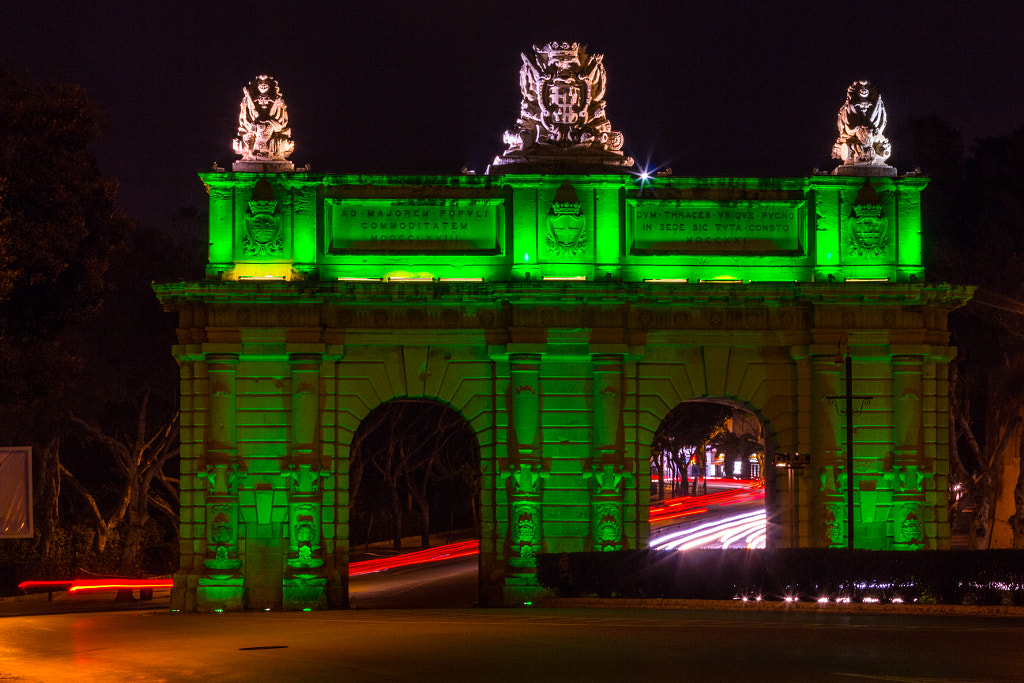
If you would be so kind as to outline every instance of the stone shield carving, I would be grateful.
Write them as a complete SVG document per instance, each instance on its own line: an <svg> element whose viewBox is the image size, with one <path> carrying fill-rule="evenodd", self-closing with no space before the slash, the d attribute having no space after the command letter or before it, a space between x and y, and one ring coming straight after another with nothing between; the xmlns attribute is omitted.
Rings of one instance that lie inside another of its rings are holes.
<svg viewBox="0 0 1024 683"><path fill-rule="evenodd" d="M549 249L555 254L576 256L584 251L589 241L586 218L582 213L582 206L572 185L566 182L558 190L547 217L547 233L546 242Z"/></svg>
<svg viewBox="0 0 1024 683"><path fill-rule="evenodd" d="M242 241L243 254L247 257L257 257L261 256L276 257L283 255L283 238L281 233L280 218L277 212L277 204L272 187L266 180L261 179L256 185L251 199L248 203L249 210L245 220L246 229Z"/></svg>

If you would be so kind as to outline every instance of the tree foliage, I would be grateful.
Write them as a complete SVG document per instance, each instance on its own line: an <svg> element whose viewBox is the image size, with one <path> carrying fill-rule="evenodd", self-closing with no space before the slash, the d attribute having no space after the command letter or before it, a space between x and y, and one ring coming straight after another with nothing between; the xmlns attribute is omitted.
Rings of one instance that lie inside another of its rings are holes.
<svg viewBox="0 0 1024 683"><path fill-rule="evenodd" d="M705 401L684 402L672 410L662 422L654 437L651 448L652 466L659 474L658 497L662 501L665 497L665 474L668 473L673 486L673 494L677 492L676 483L680 483L685 491L687 483L687 465L694 459L700 472L706 471L706 451L713 439L725 431L733 409L727 405Z"/></svg>
<svg viewBox="0 0 1024 683"><path fill-rule="evenodd" d="M155 519L132 528L127 515L110 515L120 507L118 482L125 469L113 441L139 452L138 424L170 423L176 406L177 368L168 350L174 339L173 321L163 313L148 283L196 276L196 267L186 263L202 264L196 246L139 226L115 206L117 183L102 174L89 148L108 128L104 115L78 85L39 83L0 64L0 267L0 443L34 446L36 539L31 555L68 573L84 568L102 572L133 571L139 564L134 537L164 533L155 529ZM172 484L175 471L173 434L164 431L167 449L158 470L137 467L136 490L147 476ZM79 523L93 518L92 507L102 511L103 525Z"/></svg>
<svg viewBox="0 0 1024 683"><path fill-rule="evenodd" d="M1019 390L1024 376L1024 279L1019 275L1024 264L1024 175L1020 171L1020 159L1024 157L1024 127L1006 136L978 140L968 155L958 133L939 118L931 117L912 121L906 133L910 144L907 151L931 180L922 200L926 263L929 279L979 286L973 300L949 316L950 335L959 352L950 369L950 484L965 487L973 512L969 540L971 548L990 547L999 493L1013 489L1000 479L1011 461L1019 468L1020 433L1024 423L1024 394ZM1014 530L1013 547L1024 547L1024 479L1018 477L1015 488L1020 491L1013 515L1006 520Z"/></svg>
<svg viewBox="0 0 1024 683"><path fill-rule="evenodd" d="M401 399L386 403L371 411L355 434L351 448L350 497L355 525L368 539L381 537L374 534L369 520L378 519L387 523L376 526L377 530L386 528L395 549L401 549L402 538L407 532L406 516L411 514L417 515L422 548L430 547L430 534L445 528L436 522L433 511L449 512L448 528L454 525L457 516L460 527L470 518L474 528L477 523L476 506L479 477L479 451L475 436L468 424L458 413L444 405L430 401Z"/></svg>
<svg viewBox="0 0 1024 683"><path fill-rule="evenodd" d="M0 382L5 387L0 400L0 439L11 442L44 442L62 412L54 406L65 406L73 393L74 383L84 364L77 326L94 316L110 288L107 277L114 255L124 247L133 225L115 205L116 183L102 175L87 148L104 132L105 118L80 87L72 84L41 84L0 64L0 110L5 115L0 130Z"/></svg>

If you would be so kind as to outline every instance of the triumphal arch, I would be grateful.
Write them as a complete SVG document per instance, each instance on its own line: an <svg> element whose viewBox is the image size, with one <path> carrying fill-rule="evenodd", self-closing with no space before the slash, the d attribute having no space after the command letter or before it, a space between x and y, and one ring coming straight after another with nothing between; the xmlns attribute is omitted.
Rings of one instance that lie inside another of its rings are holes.
<svg viewBox="0 0 1024 683"><path fill-rule="evenodd" d="M650 449L661 420L679 403L695 399L726 401L753 411L766 426L768 547L846 547L853 529L857 548L947 548L947 364L951 357L946 318L971 292L924 281L919 197L928 180L890 168L882 99L867 81L851 85L839 117L836 172L797 178L713 178L641 173L608 121L602 59L579 44L550 43L523 55L521 113L485 175L400 176L317 173L293 167L287 110L276 80L262 75L243 90L234 167L200 174L210 194L209 257L205 281L155 285L164 307L179 314L177 357L181 368L181 561L172 604L188 610L328 608L348 605L350 443L362 419L383 402L402 397L432 398L458 411L475 431L480 453L480 599L483 604L512 604L538 592L535 571L537 553L641 548L649 542ZM860 398L852 434L842 407L847 385ZM853 382L847 384L843 360L849 356Z"/></svg>

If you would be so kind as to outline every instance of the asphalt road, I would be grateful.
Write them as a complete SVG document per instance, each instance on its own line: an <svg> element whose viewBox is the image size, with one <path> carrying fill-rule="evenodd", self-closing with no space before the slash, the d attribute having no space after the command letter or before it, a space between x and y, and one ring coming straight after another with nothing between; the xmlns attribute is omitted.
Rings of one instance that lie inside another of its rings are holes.
<svg viewBox="0 0 1024 683"><path fill-rule="evenodd" d="M652 679L702 681L1020 681L1024 663L1024 619L1010 618L853 615L798 612L726 612L651 610L561 610L524 608L484 610L354 610L338 612L187 614L156 611L9 617L0 619L0 680L35 681L371 681L394 680L457 681L620 681Z"/></svg>
<svg viewBox="0 0 1024 683"><path fill-rule="evenodd" d="M472 555L464 558L391 569L384 572L366 574L350 577L350 605L355 609L404 608L469 608L474 606L478 599L478 555Z"/></svg>

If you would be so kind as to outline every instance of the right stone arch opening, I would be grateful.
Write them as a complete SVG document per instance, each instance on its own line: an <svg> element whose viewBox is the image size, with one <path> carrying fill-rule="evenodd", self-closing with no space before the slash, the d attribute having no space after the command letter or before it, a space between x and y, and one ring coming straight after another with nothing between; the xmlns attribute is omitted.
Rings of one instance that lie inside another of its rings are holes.
<svg viewBox="0 0 1024 683"><path fill-rule="evenodd" d="M766 420L748 405L728 397L702 397L682 401L669 410L654 433L650 448L650 501L651 547L692 548L766 547L767 535L765 500L765 479L771 476L770 458L774 451L774 440Z"/></svg>

